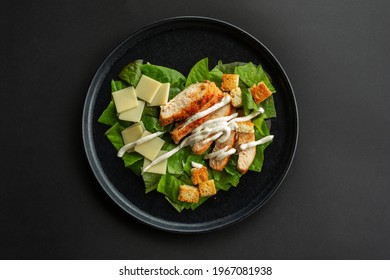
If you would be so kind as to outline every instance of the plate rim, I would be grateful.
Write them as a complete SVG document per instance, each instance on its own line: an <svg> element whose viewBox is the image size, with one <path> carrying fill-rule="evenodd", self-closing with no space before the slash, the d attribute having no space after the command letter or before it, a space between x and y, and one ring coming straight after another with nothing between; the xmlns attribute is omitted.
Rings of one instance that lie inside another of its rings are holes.
<svg viewBox="0 0 390 280"><path fill-rule="evenodd" d="M251 215L263 206L276 192L282 184L290 169L295 156L298 143L299 133L299 120L298 109L294 90L290 81L285 71L278 60L268 48L254 36L237 26L225 21L209 17L197 16L176 16L156 21L139 29L127 36L114 48L109 53L97 69L89 85L84 103L82 115L82 136L85 154L88 162L96 180L107 195L126 213L140 222L154 228L169 232L182 233L200 233L218 230L234 224L246 218ZM235 212L232 220L232 214L214 220L201 223L189 223L184 224L179 222L169 221L156 217L139 208L126 198L119 192L106 175L103 168L100 163L95 146L92 128L93 116L93 108L95 104L96 98L94 98L99 91L101 87L96 87L101 76L107 74L106 68L110 69L106 64L116 64L111 61L113 57L118 56L118 51L122 49L125 43L135 37L144 32L165 24L187 21L205 22L222 26L233 30L252 40L258 45L262 47L272 59L288 85L293 103L292 105L295 118L294 141L292 151L289 156L288 163L278 183L267 195L260 203L248 209L249 205L240 209L238 212L244 212L239 215Z"/></svg>

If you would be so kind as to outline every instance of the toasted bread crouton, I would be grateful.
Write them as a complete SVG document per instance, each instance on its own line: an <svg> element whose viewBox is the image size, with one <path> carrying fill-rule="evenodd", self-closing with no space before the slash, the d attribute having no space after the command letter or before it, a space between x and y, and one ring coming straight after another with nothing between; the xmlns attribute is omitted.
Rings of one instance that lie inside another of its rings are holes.
<svg viewBox="0 0 390 280"><path fill-rule="evenodd" d="M196 203L199 201L199 192L198 188L193 186L187 185L182 185L179 187L179 191L178 200L179 200L183 202Z"/></svg>
<svg viewBox="0 0 390 280"><path fill-rule="evenodd" d="M254 133L254 124L250 119L249 121L241 122L237 122L237 125L236 132L241 133L239 132L246 133Z"/></svg>
<svg viewBox="0 0 390 280"><path fill-rule="evenodd" d="M223 74L222 76L222 80L221 89L224 91L230 91L233 89L238 87L239 83L239 75L237 74Z"/></svg>
<svg viewBox="0 0 390 280"><path fill-rule="evenodd" d="M210 180L204 181L199 184L199 192L201 197L209 196L214 195L216 194L216 190L214 180L212 179Z"/></svg>
<svg viewBox="0 0 390 280"><path fill-rule="evenodd" d="M216 103L220 101L220 99L214 97L220 95L222 100L223 94L220 89L216 86L214 82L206 81L202 83L196 83L188 87L181 92L173 98L166 104L161 106L160 117L160 124L164 126L177 121L186 119L188 117L202 110L204 110L212 106ZM214 100L214 103L209 101Z"/></svg>
<svg viewBox="0 0 390 280"><path fill-rule="evenodd" d="M250 89L252 95L256 104L258 104L268 98L268 97L272 95L272 93L268 88L263 81L257 85L253 85Z"/></svg>
<svg viewBox="0 0 390 280"><path fill-rule="evenodd" d="M231 104L236 108L237 108L242 106L242 95L241 88L239 87L235 87L237 88L232 89L229 94L230 94L231 100Z"/></svg>
<svg viewBox="0 0 390 280"><path fill-rule="evenodd" d="M208 171L207 167L203 166L200 168L192 168L191 171L191 179L193 184L196 185L200 184L201 182L209 180L208 179Z"/></svg>

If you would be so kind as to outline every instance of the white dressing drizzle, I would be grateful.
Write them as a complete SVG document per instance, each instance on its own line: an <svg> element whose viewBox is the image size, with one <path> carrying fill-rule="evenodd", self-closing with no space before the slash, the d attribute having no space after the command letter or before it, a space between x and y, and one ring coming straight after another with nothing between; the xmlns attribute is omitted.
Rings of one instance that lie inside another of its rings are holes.
<svg viewBox="0 0 390 280"><path fill-rule="evenodd" d="M220 154L216 157L216 160L221 160L228 156L232 155L232 154L236 153L236 149L234 148L232 148Z"/></svg>
<svg viewBox="0 0 390 280"><path fill-rule="evenodd" d="M243 122L248 121L254 118L260 114L264 113L264 109L261 107L256 111L255 111L248 115L247 116L235 118L230 121L229 124L232 124L238 122Z"/></svg>
<svg viewBox="0 0 390 280"><path fill-rule="evenodd" d="M229 146L225 146L225 147L217 151L213 152L210 153L205 155L204 158L204 159L208 159L215 158L227 151L228 147Z"/></svg>
<svg viewBox="0 0 390 280"><path fill-rule="evenodd" d="M166 132L156 132L154 133L149 135L141 138L136 141L129 143L125 145L120 149L119 150L117 154L118 157L122 157L125 153L126 151L130 150L136 146L151 140L165 133Z"/></svg>
<svg viewBox="0 0 390 280"><path fill-rule="evenodd" d="M229 103L231 99L230 95L225 95L225 97L219 102L207 109L203 111L197 113L188 118L187 119L184 124L183 126L186 126L191 123L209 114L214 111L215 111Z"/></svg>
<svg viewBox="0 0 390 280"><path fill-rule="evenodd" d="M217 127L222 125L220 124L224 124L229 121L238 116L238 113L234 113L234 114L228 116L212 119L205 122L201 125L195 128L192 132L192 134L196 133L206 128L205 127L209 128L212 127Z"/></svg>
<svg viewBox="0 0 390 280"><path fill-rule="evenodd" d="M157 164L168 158L180 150L181 148L182 147L178 146L168 152L158 157L148 165L144 168L143 169L141 174L145 173L148 169Z"/></svg>
<svg viewBox="0 0 390 280"><path fill-rule="evenodd" d="M219 138L223 133L224 132L219 132L210 137L208 137L201 142L202 145L206 145L206 144Z"/></svg>
<svg viewBox="0 0 390 280"><path fill-rule="evenodd" d="M193 168L201 168L204 166L202 164L192 161L191 164Z"/></svg>
<svg viewBox="0 0 390 280"><path fill-rule="evenodd" d="M222 132L222 136L216 140L220 143L222 143L226 141L230 137L231 129L229 125L227 125L223 128Z"/></svg>
<svg viewBox="0 0 390 280"><path fill-rule="evenodd" d="M243 150L248 149L254 147L258 145L264 144L273 140L274 136L275 135L268 135L256 141L245 143L240 145L240 150Z"/></svg>
<svg viewBox="0 0 390 280"><path fill-rule="evenodd" d="M231 115L210 120L207 121L193 130L192 130L191 135L183 139L183 141L176 147L170 151L158 157L142 170L142 174L148 170L151 167L170 157L184 147L193 145L197 142L201 140L203 145L211 141L216 140L221 143L228 139L232 130L236 130L237 126L237 122L249 121L265 111L261 106L258 110L244 117L238 117L237 112ZM218 109L224 106L230 102L230 96L226 95L222 100L222 101L204 111L198 113L187 119L184 125L186 125L201 118ZM208 159L216 158L218 161L237 152L234 148L228 149L227 146L217 151L208 154L203 158ZM272 134L256 141L240 145L240 149L242 150L262 144L266 143L274 138ZM138 140L125 146L120 151L124 149L123 155L125 151L134 147L139 144ZM150 136L158 134L156 133L143 138L151 137L150 140L157 136L152 137Z"/></svg>

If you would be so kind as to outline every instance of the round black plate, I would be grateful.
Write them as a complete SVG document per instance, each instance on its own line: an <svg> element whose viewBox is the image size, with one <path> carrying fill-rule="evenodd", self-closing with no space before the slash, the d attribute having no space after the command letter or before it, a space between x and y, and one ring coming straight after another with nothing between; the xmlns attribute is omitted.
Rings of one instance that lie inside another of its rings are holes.
<svg viewBox="0 0 390 280"><path fill-rule="evenodd" d="M131 35L109 54L95 74L87 94L83 112L82 131L86 154L94 174L102 187L112 200L130 215L142 222L159 229L175 232L204 232L222 228L245 218L263 205L279 187L287 173L293 158L298 138L298 119L296 103L292 87L282 67L268 49L250 34L228 23L213 19L200 17L179 17L161 21L146 27ZM240 181L239 185L227 192L221 191L194 211L189 210L178 213L166 200L163 195L155 191L145 195L142 178L135 175L128 169L124 167L121 159L116 156L116 151L104 134L108 127L96 121L111 99L110 83L111 79L117 79L117 74L126 64L137 59L142 59L146 62L176 69L186 75L195 63L205 57L209 57L209 66L214 67L220 59L225 63L240 61L261 64L272 79L276 92L274 96L278 117L272 120L271 133L275 135L273 143L266 149L263 169L261 173L248 172Z"/></svg>

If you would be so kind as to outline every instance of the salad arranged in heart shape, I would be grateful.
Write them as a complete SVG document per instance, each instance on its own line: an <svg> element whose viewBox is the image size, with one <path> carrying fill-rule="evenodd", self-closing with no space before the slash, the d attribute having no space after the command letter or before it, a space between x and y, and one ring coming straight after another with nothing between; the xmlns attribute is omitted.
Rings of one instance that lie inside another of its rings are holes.
<svg viewBox="0 0 390 280"><path fill-rule="evenodd" d="M204 58L194 65L187 76L173 69L136 60L125 66L118 74L118 79L111 81L112 99L99 118L98 122L110 126L105 134L117 151L117 156L123 160L125 166L144 179L146 194L152 191L160 192L180 213L183 209L194 209L221 190L226 191L238 185L240 177L249 171L254 172L261 172L264 159L264 151L274 138L270 133L270 123L268 119L276 117L273 95L275 91L270 78L261 66L252 63L234 62L225 64L221 61L213 68L209 70L208 59Z"/></svg>

